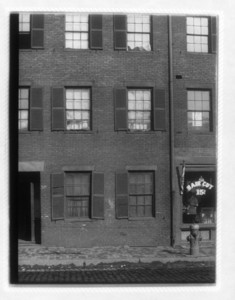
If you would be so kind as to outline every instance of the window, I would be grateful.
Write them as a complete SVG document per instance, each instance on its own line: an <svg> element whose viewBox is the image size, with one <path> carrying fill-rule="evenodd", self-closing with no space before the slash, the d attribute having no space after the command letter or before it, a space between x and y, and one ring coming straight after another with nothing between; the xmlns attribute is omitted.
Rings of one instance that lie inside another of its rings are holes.
<svg viewBox="0 0 235 300"><path fill-rule="evenodd" d="M33 88L25 87L20 87L18 90L18 128L20 132L29 131L27 130L34 131L39 131L43 130L43 95L42 88L32 87Z"/></svg>
<svg viewBox="0 0 235 300"><path fill-rule="evenodd" d="M132 217L149 217L153 216L153 173L151 172L130 172L129 175L129 216Z"/></svg>
<svg viewBox="0 0 235 300"><path fill-rule="evenodd" d="M18 129L21 130L28 130L29 124L29 89L27 88L19 88L19 102L18 121Z"/></svg>
<svg viewBox="0 0 235 300"><path fill-rule="evenodd" d="M187 51L190 52L197 52L208 53L209 46L209 38L208 40L209 33L208 18L204 17L187 17Z"/></svg>
<svg viewBox="0 0 235 300"><path fill-rule="evenodd" d="M28 13L23 13L19 15L19 32L24 32L29 33L30 31L30 14Z"/></svg>
<svg viewBox="0 0 235 300"><path fill-rule="evenodd" d="M151 130L151 108L152 110L151 103L151 90L149 89L145 89L141 90L128 90L128 129L133 130L147 130L147 131Z"/></svg>
<svg viewBox="0 0 235 300"><path fill-rule="evenodd" d="M88 89L66 89L66 129L69 130L89 130L90 128L90 90Z"/></svg>
<svg viewBox="0 0 235 300"><path fill-rule="evenodd" d="M52 210L51 208L52 216L52 220L67 219L85 219L89 218L98 219L104 219L104 174L102 173L89 171L90 167L85 167L86 171L81 170L77 171L67 171L60 173L56 173L52 174L51 179L51 190ZM70 168L74 170L74 166Z"/></svg>
<svg viewBox="0 0 235 300"><path fill-rule="evenodd" d="M142 14L132 14L128 15L114 15L114 46L115 50L141 51L151 51L151 16Z"/></svg>
<svg viewBox="0 0 235 300"><path fill-rule="evenodd" d="M83 14L85 15L66 15L65 20L65 29L66 31L65 36L65 40L66 48L81 49L88 49L88 23L88 15Z"/></svg>
<svg viewBox="0 0 235 300"><path fill-rule="evenodd" d="M78 14L66 14L65 19L65 48L72 49L102 49L102 15L98 15Z"/></svg>
<svg viewBox="0 0 235 300"><path fill-rule="evenodd" d="M166 114L165 105L166 97L164 89L150 88L117 88L114 90L115 112L115 130L119 130L133 132L145 132L153 130L166 130Z"/></svg>
<svg viewBox="0 0 235 300"><path fill-rule="evenodd" d="M188 129L191 131L210 131L211 129L211 119L210 115L211 115L210 91L194 90L188 90L187 93L188 118Z"/></svg>
<svg viewBox="0 0 235 300"><path fill-rule="evenodd" d="M28 49L35 48L39 49L44 47L44 15L37 15L26 13L20 13L19 16L19 48L22 49Z"/></svg>
<svg viewBox="0 0 235 300"><path fill-rule="evenodd" d="M186 171L185 176L185 181L183 199L183 209L182 214L183 218L183 223L196 223L194 222L205 224L215 224L216 213L216 204L215 194L216 196L215 187L215 172L201 171L202 172L196 171Z"/></svg>
<svg viewBox="0 0 235 300"><path fill-rule="evenodd" d="M150 34L151 30L150 29L150 16L146 15L128 15L127 18L127 49L130 50L151 51Z"/></svg>
<svg viewBox="0 0 235 300"><path fill-rule="evenodd" d="M66 213L68 218L88 218L90 215L89 211L90 209L90 198L91 194L90 189L90 173L66 173L66 178L65 182L66 186Z"/></svg>
<svg viewBox="0 0 235 300"><path fill-rule="evenodd" d="M152 217L154 216L154 191L155 187L154 180L154 171L134 171L124 172L126 171L116 173L116 217L119 218Z"/></svg>

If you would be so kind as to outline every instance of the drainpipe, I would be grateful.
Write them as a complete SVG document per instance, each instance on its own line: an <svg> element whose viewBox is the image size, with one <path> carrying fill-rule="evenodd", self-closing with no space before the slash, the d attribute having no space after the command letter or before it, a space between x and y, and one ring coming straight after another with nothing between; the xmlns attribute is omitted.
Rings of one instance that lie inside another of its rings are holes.
<svg viewBox="0 0 235 300"><path fill-rule="evenodd" d="M175 218L174 214L175 214L174 210L175 204L175 192L174 175L175 171L174 150L174 114L173 83L173 75L172 54L172 17L170 14L168 17L168 51L169 55L168 59L169 77L169 137L170 159L170 186L171 208L171 246L174 247L175 245L175 230L176 232L174 219Z"/></svg>

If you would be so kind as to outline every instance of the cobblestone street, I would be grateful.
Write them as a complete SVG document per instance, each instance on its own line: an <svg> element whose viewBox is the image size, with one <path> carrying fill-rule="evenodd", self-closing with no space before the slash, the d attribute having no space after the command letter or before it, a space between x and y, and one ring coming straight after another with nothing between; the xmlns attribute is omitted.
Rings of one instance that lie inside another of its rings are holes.
<svg viewBox="0 0 235 300"><path fill-rule="evenodd" d="M113 267L112 265L106 266L100 266L93 268L75 268L70 270L64 266L61 270L59 268L50 271L44 269L34 270L36 269L21 271L19 273L19 283L34 284L61 284L65 283L92 284L186 284L192 284L196 283L203 284L210 284L215 283L215 267L213 263L187 263L183 262L181 263L172 263L159 266L159 264L137 264L128 265L122 264Z"/></svg>

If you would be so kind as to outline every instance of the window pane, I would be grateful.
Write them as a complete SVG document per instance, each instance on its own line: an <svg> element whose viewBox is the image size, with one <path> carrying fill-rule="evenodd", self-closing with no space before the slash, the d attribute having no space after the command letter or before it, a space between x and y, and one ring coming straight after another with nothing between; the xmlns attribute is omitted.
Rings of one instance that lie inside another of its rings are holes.
<svg viewBox="0 0 235 300"><path fill-rule="evenodd" d="M192 17L187 17L187 25L193 25L194 24L193 19Z"/></svg>
<svg viewBox="0 0 235 300"><path fill-rule="evenodd" d="M20 100L19 103L19 108L22 109L27 109L28 107L28 100Z"/></svg>
<svg viewBox="0 0 235 300"><path fill-rule="evenodd" d="M202 110L202 101L196 101L194 102L195 106L195 110Z"/></svg>
<svg viewBox="0 0 235 300"><path fill-rule="evenodd" d="M129 213L130 217L136 217L137 215L137 211L135 210L137 210L136 206L130 206L129 209Z"/></svg>
<svg viewBox="0 0 235 300"><path fill-rule="evenodd" d="M67 111L66 114L66 118L69 120L74 119L74 115L73 111Z"/></svg>
<svg viewBox="0 0 235 300"><path fill-rule="evenodd" d="M195 109L194 102L195 101L188 101L188 109L190 110L194 110Z"/></svg>
<svg viewBox="0 0 235 300"><path fill-rule="evenodd" d="M201 91L195 91L195 100L202 100L202 95Z"/></svg>
<svg viewBox="0 0 235 300"><path fill-rule="evenodd" d="M82 90L82 99L89 99L89 90Z"/></svg>

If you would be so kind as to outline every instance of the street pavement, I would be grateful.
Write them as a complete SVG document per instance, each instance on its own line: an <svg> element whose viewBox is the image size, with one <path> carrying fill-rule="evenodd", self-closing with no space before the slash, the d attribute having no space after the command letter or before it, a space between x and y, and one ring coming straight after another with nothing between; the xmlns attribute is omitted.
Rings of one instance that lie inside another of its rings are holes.
<svg viewBox="0 0 235 300"><path fill-rule="evenodd" d="M131 247L127 246L111 247L75 248L49 247L20 244L18 250L19 254L18 259L18 278L17 283L22 284L88 284L92 285L99 284L199 284L213 284L216 282L215 261L215 251L214 247L201 247L198 257L189 255L189 248L186 246L176 248L168 247Z"/></svg>
<svg viewBox="0 0 235 300"><path fill-rule="evenodd" d="M78 270L73 269L69 270L65 268L65 270L39 271L19 271L19 283L24 284L92 284L90 285L99 284L168 284L212 284L216 282L215 273L215 267L214 263L191 263L189 264L182 261L181 265L174 263L169 263L162 266L153 263L141 265L140 263L129 265L124 263L118 266L112 268L110 265L103 268L102 267L77 269Z"/></svg>

